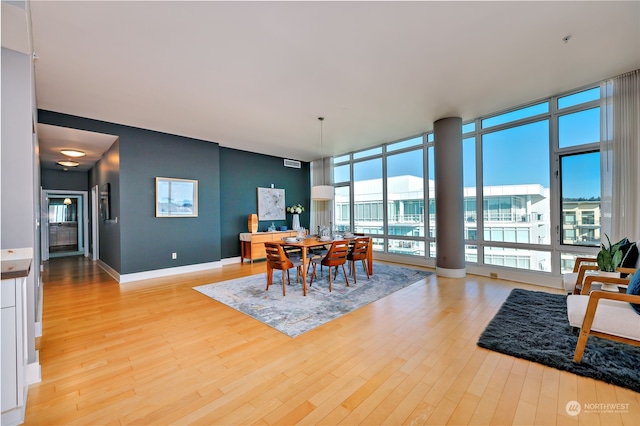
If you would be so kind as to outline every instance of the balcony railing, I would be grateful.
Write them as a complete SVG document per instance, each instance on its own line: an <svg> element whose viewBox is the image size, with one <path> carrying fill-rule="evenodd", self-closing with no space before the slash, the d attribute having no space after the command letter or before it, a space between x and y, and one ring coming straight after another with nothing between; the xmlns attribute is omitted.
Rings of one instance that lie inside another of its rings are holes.
<svg viewBox="0 0 640 426"><path fill-rule="evenodd" d="M390 215L388 219L389 223L424 223L424 214L407 214L401 215L397 214L395 215Z"/></svg>
<svg viewBox="0 0 640 426"><path fill-rule="evenodd" d="M537 213L521 214L505 212L483 212L483 220L486 222L494 222L511 223L522 222L529 223L533 222L537 219L538 215Z"/></svg>

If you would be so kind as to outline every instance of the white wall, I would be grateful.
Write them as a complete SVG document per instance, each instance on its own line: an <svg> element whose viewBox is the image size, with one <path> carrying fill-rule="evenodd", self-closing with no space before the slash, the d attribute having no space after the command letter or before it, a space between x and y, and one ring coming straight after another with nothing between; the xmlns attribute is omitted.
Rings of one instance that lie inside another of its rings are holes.
<svg viewBox="0 0 640 426"><path fill-rule="evenodd" d="M34 96L33 91L33 71L31 55L17 52L3 47L1 58L1 103L1 125L0 204L0 248L4 249L30 247L35 249L38 245L36 230L36 189L40 183L35 182L37 174L34 170L35 161L33 129ZM34 250L35 255L27 282L27 343L28 363L36 362L35 340L36 304L35 283L39 270L39 254Z"/></svg>

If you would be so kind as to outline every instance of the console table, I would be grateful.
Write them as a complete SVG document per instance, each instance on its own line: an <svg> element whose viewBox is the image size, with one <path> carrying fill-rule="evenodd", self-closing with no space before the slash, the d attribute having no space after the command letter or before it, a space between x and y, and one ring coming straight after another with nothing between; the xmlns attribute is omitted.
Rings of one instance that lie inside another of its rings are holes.
<svg viewBox="0 0 640 426"><path fill-rule="evenodd" d="M241 263L243 263L245 259L250 259L251 263L256 259L266 258L266 253L264 245L265 242L279 241L283 238L288 237L293 237L297 236L297 231L293 230L287 231L258 232L254 233L240 233L241 257Z"/></svg>

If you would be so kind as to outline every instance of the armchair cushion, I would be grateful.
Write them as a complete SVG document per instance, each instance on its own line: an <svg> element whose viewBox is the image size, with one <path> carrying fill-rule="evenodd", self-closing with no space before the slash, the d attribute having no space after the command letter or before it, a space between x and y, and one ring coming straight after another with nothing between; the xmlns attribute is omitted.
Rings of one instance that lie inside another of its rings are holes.
<svg viewBox="0 0 640 426"><path fill-rule="evenodd" d="M573 291L575 286L578 274L577 272L569 272L571 273L566 273L562 275L563 283L565 290L569 293Z"/></svg>
<svg viewBox="0 0 640 426"><path fill-rule="evenodd" d="M627 288L627 294L640 295L640 270L634 273L631 279ZM640 314L640 304L630 302L631 307L636 311L636 313Z"/></svg>
<svg viewBox="0 0 640 426"><path fill-rule="evenodd" d="M600 299L598 305L591 330L613 335L633 340L640 341L640 317L631 306L628 302L614 300ZM567 298L567 310L569 321L571 326L581 328L583 323L589 300L589 295L569 295Z"/></svg>

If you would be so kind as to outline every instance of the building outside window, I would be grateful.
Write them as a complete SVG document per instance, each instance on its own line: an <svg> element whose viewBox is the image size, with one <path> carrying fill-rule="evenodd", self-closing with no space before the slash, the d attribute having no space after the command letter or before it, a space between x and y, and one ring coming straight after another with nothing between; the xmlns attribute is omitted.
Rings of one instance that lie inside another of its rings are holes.
<svg viewBox="0 0 640 426"><path fill-rule="evenodd" d="M551 272L553 267L552 253L559 253L557 263L563 271L581 251L573 251L572 247L597 247L600 239L599 108L600 88L594 87L463 124L463 155L465 255L466 262L545 272ZM436 246L433 146L436 142L430 132L421 136L334 158L335 204L335 223L338 230L348 230L374 235L374 250L434 259ZM553 194L559 194L559 213L551 213Z"/></svg>

